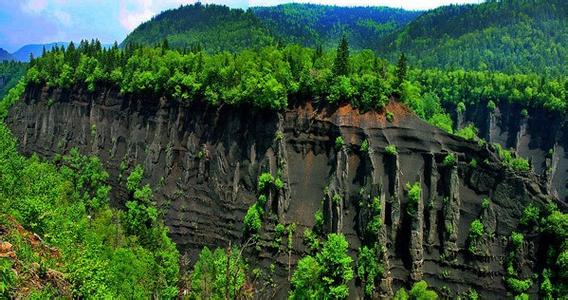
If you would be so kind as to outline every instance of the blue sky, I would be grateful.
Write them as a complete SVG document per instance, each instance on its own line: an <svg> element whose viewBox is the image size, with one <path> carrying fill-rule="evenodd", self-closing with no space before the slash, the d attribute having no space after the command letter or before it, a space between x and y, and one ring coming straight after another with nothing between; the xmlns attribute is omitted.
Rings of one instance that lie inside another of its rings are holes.
<svg viewBox="0 0 568 300"><path fill-rule="evenodd" d="M17 0L0 0L0 48L13 52L25 44L42 43L98 38L104 43L121 42L127 34L142 22L163 10L193 3L197 0ZM452 3L478 3L482 0L202 0L201 3L210 3L223 4L233 7L246 8L250 6L266 6L292 2L314 3L349 6L382 6L401 7L407 9L428 9Z"/></svg>

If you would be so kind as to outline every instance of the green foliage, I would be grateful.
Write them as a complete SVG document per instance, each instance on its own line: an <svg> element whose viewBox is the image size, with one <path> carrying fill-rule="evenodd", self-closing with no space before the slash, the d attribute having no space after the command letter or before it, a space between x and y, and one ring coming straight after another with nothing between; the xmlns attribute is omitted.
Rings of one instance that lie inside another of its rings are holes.
<svg viewBox="0 0 568 300"><path fill-rule="evenodd" d="M513 243L513 247L515 247L515 249L518 249L522 247L525 240L525 239L522 233L516 232L513 231L511 234L511 242Z"/></svg>
<svg viewBox="0 0 568 300"><path fill-rule="evenodd" d="M473 239L478 239L482 237L484 233L484 227L482 223L479 219L475 219L470 225L469 236Z"/></svg>
<svg viewBox="0 0 568 300"><path fill-rule="evenodd" d="M364 291L367 296L372 296L375 290L377 285L377 281L382 275L384 271L384 267L378 262L379 253L378 244L372 247L362 246L359 250L356 270L358 279L363 283L363 287Z"/></svg>
<svg viewBox="0 0 568 300"><path fill-rule="evenodd" d="M108 205L110 188L107 184L109 176L107 172L103 169L99 159L96 157L84 157L80 155L78 149L72 148L68 156L63 157L64 163L60 170L61 174L68 178L73 184L73 198L79 200L79 199L84 203L88 213L92 213L97 211L104 206Z"/></svg>
<svg viewBox="0 0 568 300"><path fill-rule="evenodd" d="M487 109L490 111L494 111L496 109L496 105L494 101L493 100L489 100L487 104Z"/></svg>
<svg viewBox="0 0 568 300"><path fill-rule="evenodd" d="M386 114L386 120L389 122L393 122L394 120L394 114L391 112L387 111Z"/></svg>
<svg viewBox="0 0 568 300"><path fill-rule="evenodd" d="M4 297L9 300L10 296L10 288L15 284L16 280L16 273L12 269L12 263L10 259L6 258L0 258L0 296Z"/></svg>
<svg viewBox="0 0 568 300"><path fill-rule="evenodd" d="M428 285L427 282L422 280L418 282L414 283L409 293L409 298L411 299L422 300L434 300L438 298L438 296L436 292L428 289Z"/></svg>
<svg viewBox="0 0 568 300"><path fill-rule="evenodd" d="M520 113L522 118L527 118L529 114L527 109L525 108L524 107L521 111L521 113Z"/></svg>
<svg viewBox="0 0 568 300"><path fill-rule="evenodd" d="M567 34L568 22L565 17L568 11L563 0L540 1L512 0L511 1L485 1L478 5L453 5L445 6L426 12L414 21L378 43L379 52L384 53L394 62L400 52L406 53L414 65L427 68L503 71L511 74L520 73L543 73L549 75L566 74L566 62L563 58L568 54L568 41ZM525 44L530 39L530 45Z"/></svg>
<svg viewBox="0 0 568 300"><path fill-rule="evenodd" d="M336 53L336 57L334 63L334 76L345 76L349 74L350 65L349 64L349 47L348 42L346 36L343 36L338 46Z"/></svg>
<svg viewBox="0 0 568 300"><path fill-rule="evenodd" d="M335 193L332 197L332 202L337 204L341 202L343 200L340 194Z"/></svg>
<svg viewBox="0 0 568 300"><path fill-rule="evenodd" d="M370 216L370 220L366 227L367 234L372 237L377 235L382 225L381 212L381 202L379 197L373 197L370 203L369 204Z"/></svg>
<svg viewBox="0 0 568 300"><path fill-rule="evenodd" d="M205 247L202 250L191 274L191 287L189 295L191 299L233 299L242 298L246 281L247 266L240 254L242 250L235 248L225 250L218 248L212 251Z"/></svg>
<svg viewBox="0 0 568 300"><path fill-rule="evenodd" d="M461 137L467 140L478 140L478 130L473 124L469 124L469 125L461 129L456 132L456 135Z"/></svg>
<svg viewBox="0 0 568 300"><path fill-rule="evenodd" d="M478 300L479 298L479 296L476 290L470 288L468 291L467 298L470 300Z"/></svg>
<svg viewBox="0 0 568 300"><path fill-rule="evenodd" d="M315 233L310 229L306 229L303 234L304 243L305 243L309 251L312 252L319 250L321 243L316 233Z"/></svg>
<svg viewBox="0 0 568 300"><path fill-rule="evenodd" d="M368 153L370 149L369 143L368 139L365 139L362 143L360 148L362 152Z"/></svg>
<svg viewBox="0 0 568 300"><path fill-rule="evenodd" d="M398 152L396 146L390 144L385 147L385 152L389 155L393 156L397 156L398 154Z"/></svg>
<svg viewBox="0 0 568 300"><path fill-rule="evenodd" d="M0 100L4 97L8 91L12 89L20 80L25 73L27 68L27 64L14 61L0 61L0 78L3 78L4 84L0 84Z"/></svg>
<svg viewBox="0 0 568 300"><path fill-rule="evenodd" d="M274 177L269 173L265 172L260 175L258 179L258 191L262 193L263 192L270 186L270 184L274 183Z"/></svg>
<svg viewBox="0 0 568 300"><path fill-rule="evenodd" d="M532 283L531 279L527 279L523 280L512 277L507 277L505 282L507 286L510 290L516 294L521 294L525 292L531 287Z"/></svg>
<svg viewBox="0 0 568 300"><path fill-rule="evenodd" d="M469 233L468 238L468 249L472 254L476 254L478 250L477 245L478 247L478 243L485 233L484 226L482 222L478 219L475 219L470 225Z"/></svg>
<svg viewBox="0 0 568 300"><path fill-rule="evenodd" d="M385 7L350 7L293 3L275 6L255 7L251 8L255 15L270 27L277 36L287 42L299 44L311 47L335 48L340 41L342 37L346 36L352 49L374 49L381 39L418 16L422 12L416 11L406 11L401 9Z"/></svg>
<svg viewBox="0 0 568 300"><path fill-rule="evenodd" d="M8 113L8 109L19 100L22 96L25 90L26 84L26 80L22 79L11 89L7 93L4 97L0 102L0 121L4 120Z"/></svg>
<svg viewBox="0 0 568 300"><path fill-rule="evenodd" d="M260 229L262 225L262 220L261 216L262 216L261 208L255 203L248 209L243 221L244 222L244 226L245 232L255 234L253 233L257 233Z"/></svg>
<svg viewBox="0 0 568 300"><path fill-rule="evenodd" d="M335 146L337 150L340 150L345 144L345 142L342 136L338 136L335 140Z"/></svg>
<svg viewBox="0 0 568 300"><path fill-rule="evenodd" d="M397 290L393 298L393 300L408 300L409 298L408 293L405 288L401 288Z"/></svg>
<svg viewBox="0 0 568 300"><path fill-rule="evenodd" d="M408 198L407 213L411 216L415 216L418 208L418 204L421 198L421 193L422 191L420 182L416 182L413 184L407 183L406 186Z"/></svg>
<svg viewBox="0 0 568 300"><path fill-rule="evenodd" d="M476 169L478 165L478 163L476 159L472 159L469 164L469 165L472 169Z"/></svg>
<svg viewBox="0 0 568 300"><path fill-rule="evenodd" d="M450 153L446 155L442 163L444 167L452 167L456 165L457 160L455 155L456 154Z"/></svg>
<svg viewBox="0 0 568 300"><path fill-rule="evenodd" d="M497 151L497 153L505 165L511 168L516 171L526 172L530 170L530 166L529 162L525 159L521 157L518 157L514 156L512 152L502 148L500 144L494 144L495 147Z"/></svg>
<svg viewBox="0 0 568 300"><path fill-rule="evenodd" d="M441 113L435 113L429 120L428 118L428 123L429 123L434 126L436 126L449 133L453 133L453 122L449 114Z"/></svg>
<svg viewBox="0 0 568 300"><path fill-rule="evenodd" d="M529 203L529 205L524 208L523 213L519 222L519 224L523 225L524 226L529 226L538 225L539 218L540 214L540 210L538 206L537 206L533 203Z"/></svg>
<svg viewBox="0 0 568 300"><path fill-rule="evenodd" d="M464 113L466 110L466 106L464 102L460 102L457 104L456 111L459 113Z"/></svg>
<svg viewBox="0 0 568 300"><path fill-rule="evenodd" d="M108 207L108 186L105 180L108 176L97 158L83 156L74 150L64 158L59 168L49 163L40 161L37 157L24 158L17 153L14 141L6 127L0 124L0 162L3 166L0 176L0 197L3 201L0 212L14 216L24 227L40 235L45 243L59 250L60 256L53 261L41 262L60 272L73 284L72 295L78 298L150 298L154 296L165 298L171 298L177 295L177 287L179 275L178 252L171 240L167 236L167 229L159 222L155 222L145 229L147 234L143 238L129 233L127 226L119 221L125 213ZM18 248L18 258L28 264L37 260L36 256L13 236L9 240ZM58 297L45 290L34 292L45 298Z"/></svg>
<svg viewBox="0 0 568 300"><path fill-rule="evenodd" d="M142 24L126 37L122 45L136 44L155 45L167 40L168 47L183 48L191 47L197 49L202 47L211 52L227 50L228 51L236 51L257 46L266 46L274 43L274 39L267 28L250 12L239 9L231 9L225 6L217 5L203 5L199 4L182 6L176 9L167 10L150 20Z"/></svg>
<svg viewBox="0 0 568 300"><path fill-rule="evenodd" d="M490 199L485 197L484 199L483 197L482 203L481 205L483 209L488 209L490 205L491 200Z"/></svg>
<svg viewBox="0 0 568 300"><path fill-rule="evenodd" d="M321 233L323 231L324 221L324 216L322 211L321 210L317 210L314 215L315 223L314 227L316 231Z"/></svg>
<svg viewBox="0 0 568 300"><path fill-rule="evenodd" d="M398 300L406 300L410 299L423 300L434 300L439 298L436 292L428 289L428 284L424 280L414 283L409 293L403 288L400 288L395 294L393 299Z"/></svg>
<svg viewBox="0 0 568 300"><path fill-rule="evenodd" d="M291 299L317 299L324 298L343 299L348 297L349 293L349 289L347 283L353 278L352 259L347 253L349 245L344 236L340 234L329 234L322 248L314 257L309 255L299 260L298 266L291 279L292 289L290 296Z"/></svg>

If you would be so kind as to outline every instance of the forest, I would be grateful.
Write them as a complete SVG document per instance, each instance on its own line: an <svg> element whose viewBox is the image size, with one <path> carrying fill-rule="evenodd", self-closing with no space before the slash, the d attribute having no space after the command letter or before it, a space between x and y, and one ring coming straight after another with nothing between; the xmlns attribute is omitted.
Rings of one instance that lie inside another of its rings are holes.
<svg viewBox="0 0 568 300"><path fill-rule="evenodd" d="M251 180L255 195L242 220L244 243L223 248L203 247L193 262L176 248L164 220L167 208L157 205L154 186L146 183L148 175L143 164L120 164L119 183L125 194L120 205L111 204L110 176L99 157L81 154L76 147L51 159L19 154L17 141L3 121L30 88L44 92L86 90L87 95L110 89L123 96L144 96L142 106L156 106L159 99L183 103L189 110L198 103L212 108L237 107L249 112L284 112L308 101L317 106L335 109L350 105L362 113L371 111L383 114L391 126L389 104L401 103L420 118L454 136L450 138L491 150L505 171L531 176L531 162L498 145L491 145L477 136L479 130L470 124L460 129L450 116L480 105L492 111L503 103L517 103L525 115L531 107L562 115L568 114L567 39L566 6L561 0L488 1L481 5L448 6L424 13L382 8L354 9L294 4L243 11L215 5L191 5L164 12L134 30L124 42L105 49L97 39L61 47L57 46L26 64L11 62L0 63L0 186L0 250L18 259L0 259L0 298L239 299L252 298L273 282L262 277L274 273L274 265L262 270L243 252L256 241L270 217L265 209L272 192L284 190L281 162L275 175L265 171ZM355 254L349 252L349 239L343 234L324 231L324 215L321 209L312 216L316 225L299 233L306 250L294 266L288 261L288 299L344 299L353 295L352 285L360 287L365 298L373 297L386 268L377 258L387 250L373 236L359 246ZM515 232L504 238L504 279L508 296L528 300L531 287L545 299L561 298L568 294L568 215L553 203L541 208L531 204L513 213L520 217L519 227L527 233ZM547 242L547 253L539 253L539 271L522 280L518 256L527 238ZM421 280L395 290L394 299L438 299L438 293ZM273 247L292 256L296 223L274 225ZM360 231L370 236L383 228L379 195L359 204L367 210L371 220ZM489 237L480 216L469 223L466 252L473 258L480 250L481 240ZM407 182L402 189L408 201L403 219L414 219L424 192L419 182ZM441 171L458 176L458 154L446 153L438 162ZM336 156L347 153L347 140L340 135L329 137ZM398 147L391 143L378 151L398 167ZM460 173L476 173L479 166L491 162L472 159L462 163ZM364 156L375 151L366 139L348 150ZM209 157L201 147L193 159L204 166ZM484 197L480 210L486 214L493 203ZM332 194L328 203L342 203L342 195ZM275 145L284 138L279 128L272 141ZM470 289L466 298L479 299L475 289ZM97 136L97 126L91 126L86 134ZM49 99L46 107L52 107L54 99ZM447 196L439 202L447 204L450 200Z"/></svg>
<svg viewBox="0 0 568 300"><path fill-rule="evenodd" d="M157 47L131 47L121 50L116 46L110 49L103 49L97 41L84 41L76 48L72 43L67 49L55 48L44 56L33 60L23 80L24 84L46 85L53 88L69 88L76 84L84 84L92 92L99 86L115 86L122 94L152 94L183 102L202 101L212 104L248 105L260 109L282 110L297 99L312 98L317 102L332 104L349 103L363 111L370 110L380 110L392 98L399 99L407 104L420 116L439 125L441 120L446 124L443 128L452 128L451 119L443 112L442 107L466 109L470 105L481 103L492 106L501 102L518 103L524 107L534 107L563 112L567 109L566 97L568 88L568 80L561 75L555 78L533 74L509 74L485 71L444 71L436 69L421 69L409 67L407 60L403 54L395 66L368 50L354 52L349 49L348 41L343 39L336 50L315 49L292 45L280 47L270 46L255 50L245 50L236 54L225 52L213 54L197 49L182 51L169 48L168 41Z"/></svg>
<svg viewBox="0 0 568 300"><path fill-rule="evenodd" d="M379 52L392 59L400 52L405 52L414 65L429 68L480 70L498 71L512 74L517 73L530 73L547 74L552 76L567 74L568 40L568 8L564 0L523 0L495 1L491 0L479 5L451 5L438 8L422 15L386 38L377 45Z"/></svg>

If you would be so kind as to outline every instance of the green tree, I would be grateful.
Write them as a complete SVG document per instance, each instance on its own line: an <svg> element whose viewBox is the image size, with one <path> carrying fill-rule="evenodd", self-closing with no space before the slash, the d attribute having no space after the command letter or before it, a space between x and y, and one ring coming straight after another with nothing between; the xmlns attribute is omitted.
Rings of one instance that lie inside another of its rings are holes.
<svg viewBox="0 0 568 300"><path fill-rule="evenodd" d="M349 293L348 282L353 278L352 259L347 253L349 245L345 238L342 234L329 234L321 250L314 256L307 256L303 258L298 262L298 266L291 279L292 286L292 290L290 294L290 299L343 299L348 297Z"/></svg>
<svg viewBox="0 0 568 300"><path fill-rule="evenodd" d="M344 35L341 39L336 51L336 56L334 64L334 74L337 76L348 76L350 68L349 59L349 46L348 41L346 36Z"/></svg>

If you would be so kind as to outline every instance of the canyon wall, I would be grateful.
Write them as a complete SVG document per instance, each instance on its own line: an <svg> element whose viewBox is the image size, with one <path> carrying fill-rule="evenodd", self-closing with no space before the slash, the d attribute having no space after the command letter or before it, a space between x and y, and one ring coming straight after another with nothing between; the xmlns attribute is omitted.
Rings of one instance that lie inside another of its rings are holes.
<svg viewBox="0 0 568 300"><path fill-rule="evenodd" d="M379 295L387 297L408 282L424 279L442 295L453 298L475 288L482 298L505 298L504 265L511 233L516 229L524 207L532 202L541 207L551 201L545 179L532 173L518 174L503 166L489 146L452 136L420 120L401 105L393 102L386 108L395 115L390 123L380 112L359 113L347 105L337 108L319 107L309 102L298 103L284 112L257 111L246 106L238 107L223 105L215 107L200 103L184 104L164 98L121 96L115 89L102 89L93 94L81 88L65 91L29 86L22 100L12 108L7 121L24 153L49 158L77 146L83 153L98 155L110 173L114 206L127 197L124 180L133 166L142 163L174 242L194 261L202 247L219 247L246 242L243 232L243 219L247 210L256 200L257 177L265 171L283 180L284 188L270 192L258 246L246 250L251 266L274 271L270 276L276 284L265 291L264 297L286 298L288 288L287 279L297 261L306 251L302 238L304 230L315 226L314 214L319 210L323 211L325 232L342 232L350 243L350 254L356 258L358 248L369 241L364 232L370 217L367 203L376 196L380 198L382 227L372 235L385 249L376 259L386 268L380 283ZM542 264L538 236L527 236L523 246L520 276L527 277L539 272ZM566 172L567 164L559 128L547 138L537 139L544 144L554 146L552 185ZM474 254L467 250L470 223L481 218L487 233L481 241L484 251ZM520 151L536 151L534 128L546 125L530 119L515 143ZM297 225L290 257L285 242L275 245L275 227L277 223ZM422 192L414 214L410 214L406 184L420 183ZM509 141L510 127L489 122L488 126L491 139ZM351 285L351 298L363 297L361 288L353 281ZM447 166L442 162L449 153L456 155L457 164ZM386 145L395 145L398 154L386 153ZM364 152L360 146L367 139L370 149ZM346 141L344 145L335 145L339 135ZM537 283L528 292L534 297L537 293ZM487 207L481 206L484 198L491 199ZM533 165L543 165L534 157Z"/></svg>
<svg viewBox="0 0 568 300"><path fill-rule="evenodd" d="M563 201L568 201L568 124L562 114L539 108L530 108L526 110L527 115L522 113L523 107L516 103L504 103L497 104L495 110L488 109L485 103L469 106L465 113L460 114L451 109L454 113L453 117L459 129L470 123L474 124L480 131L480 136L489 142L501 144L504 148L512 149L522 157L529 159L535 172L542 176L551 193Z"/></svg>

